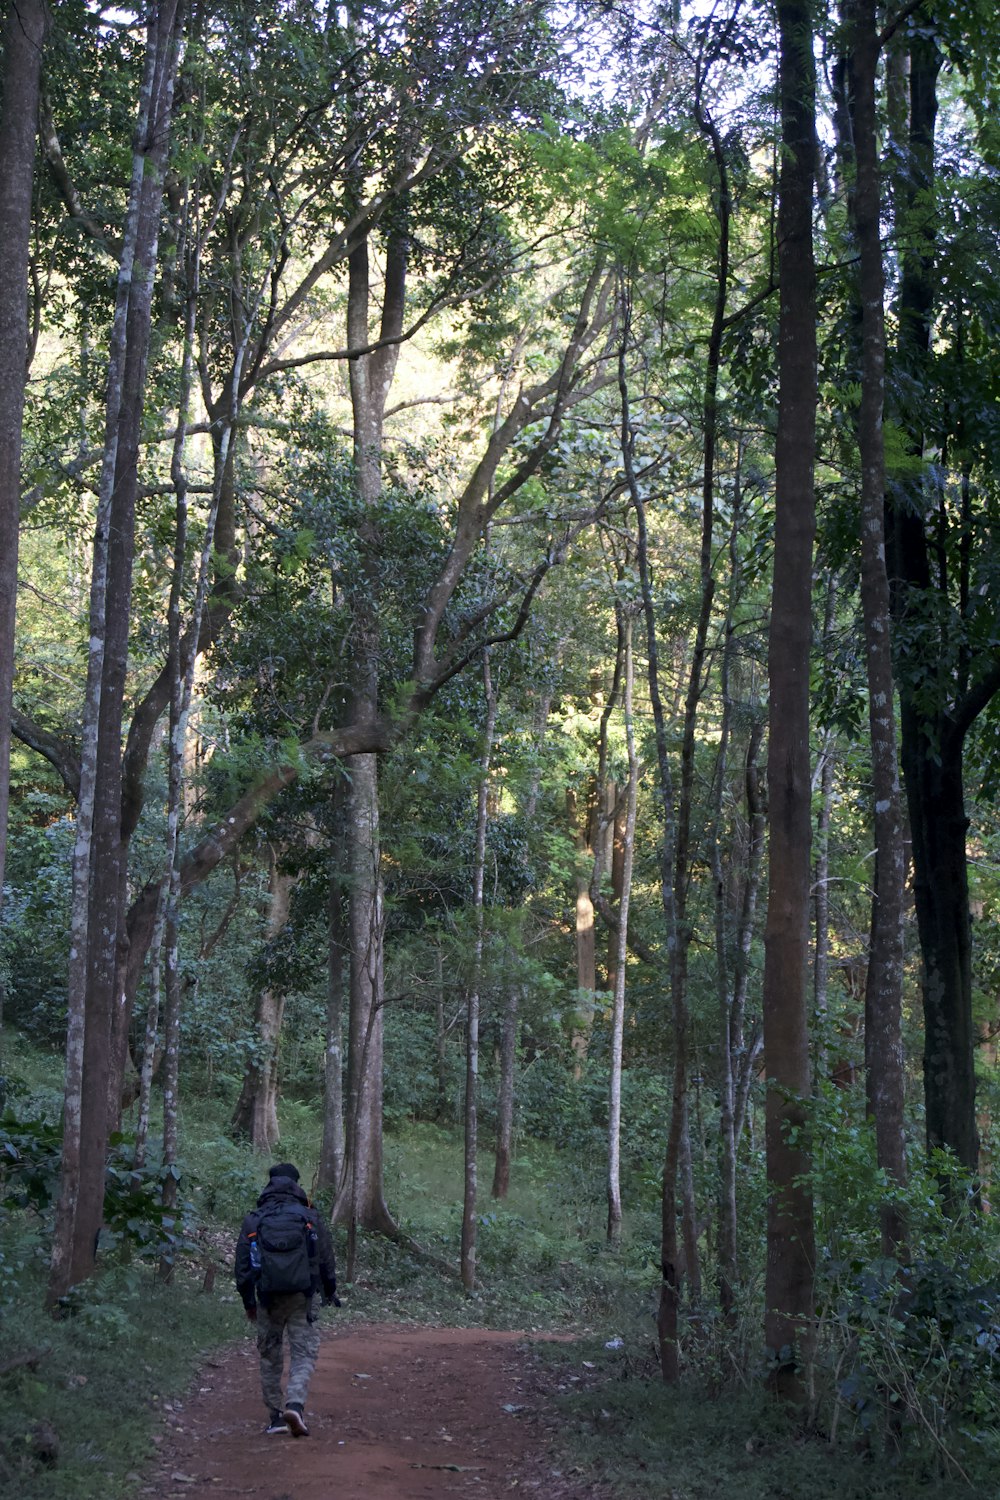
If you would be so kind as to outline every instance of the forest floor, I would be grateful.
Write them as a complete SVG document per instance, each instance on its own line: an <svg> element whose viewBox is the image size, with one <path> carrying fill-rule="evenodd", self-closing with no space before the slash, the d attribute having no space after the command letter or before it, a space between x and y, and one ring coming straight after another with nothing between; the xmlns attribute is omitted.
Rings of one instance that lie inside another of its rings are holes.
<svg viewBox="0 0 1000 1500"><path fill-rule="evenodd" d="M450 1496L494 1500L511 1495L537 1495L549 1500L604 1500L606 1493L568 1468L553 1445L559 1422L554 1408L553 1371L533 1357L531 1344L538 1336L471 1328L437 1328L378 1325L325 1329L306 1409L310 1437L266 1436L255 1346L250 1342L218 1353L204 1365L190 1395L166 1408L158 1466L141 1493L198 1500L233 1495L275 1500L427 1500Z"/></svg>

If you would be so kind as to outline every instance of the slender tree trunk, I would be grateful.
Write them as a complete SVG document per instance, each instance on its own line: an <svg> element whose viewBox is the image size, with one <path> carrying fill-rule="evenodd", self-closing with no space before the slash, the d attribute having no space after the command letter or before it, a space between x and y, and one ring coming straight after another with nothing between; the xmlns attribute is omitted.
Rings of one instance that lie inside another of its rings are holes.
<svg viewBox="0 0 1000 1500"><path fill-rule="evenodd" d="M48 1297L50 1305L93 1270L103 1209L113 992L122 922L121 731L130 620L137 468L163 178L177 65L179 6L176 0L163 0L151 10L133 164L133 173L110 350L105 439L92 572L90 641L73 884L62 1171Z"/></svg>
<svg viewBox="0 0 1000 1500"><path fill-rule="evenodd" d="M334 1208L334 1220L349 1224L349 1261L352 1265L357 1226L396 1236L399 1232L384 1200L382 1141L383 1029L382 891L379 834L378 775L375 755L352 755L347 762L350 787L345 833L350 873L348 922L351 954L349 1042L347 1162ZM403 226L388 237L380 332L383 348L349 360L353 425L353 455L356 490L367 513L358 531L364 561L354 594L352 713L355 723L375 722L379 709L379 530L375 511L382 492L381 464L385 406L396 366L405 306L408 240ZM348 258L347 337L351 348L368 347L371 296L368 240L362 231Z"/></svg>
<svg viewBox="0 0 1000 1500"><path fill-rule="evenodd" d="M826 732L819 752L817 769L820 797L814 844L815 852L813 879L814 901L814 932L813 1009L816 1025L813 1074L815 1082L825 1075L826 1063L825 1027L828 1005L830 942L829 859L829 835L832 816L835 767L834 738L832 732ZM828 656L834 623L838 581L832 573L827 581L823 631L821 647L824 658Z"/></svg>
<svg viewBox="0 0 1000 1500"><path fill-rule="evenodd" d="M156 1049L162 1002L162 963L168 875L162 881L154 934L151 945L150 977L149 982L150 991L146 1015L138 1100L138 1114L133 1155L134 1167L138 1169L144 1166L147 1152L151 1107L152 1083L156 1060Z"/></svg>
<svg viewBox="0 0 1000 1500"><path fill-rule="evenodd" d="M901 1029L905 860L896 737L895 688L891 652L891 609L885 545L885 465L883 423L885 372L884 272L880 228L881 199L876 116L876 77L879 49L876 0L850 0L847 9L851 40L850 70L855 180L853 193L849 194L859 259L858 276L862 342L861 401L858 421L862 513L861 596L866 638L876 853L875 888L865 1003L865 1047L868 1108L875 1125L878 1162L896 1184L905 1181L904 1126L905 1077ZM903 1226L899 1210L887 1202L880 1210L883 1254L893 1255L902 1240Z"/></svg>
<svg viewBox="0 0 1000 1500"><path fill-rule="evenodd" d="M619 623L614 672L601 717L598 740L598 763L595 795L597 830L595 837L589 888L589 899L592 914L601 901L603 880L611 873L611 895L616 904L621 900L623 850L619 845L624 819L624 802L619 806L614 781L609 772L609 726L620 697L624 665L624 637ZM618 933L616 928L608 933L606 989L613 992L615 986L616 956L618 948ZM618 578L622 577L622 569L619 563Z"/></svg>
<svg viewBox="0 0 1000 1500"><path fill-rule="evenodd" d="M495 1199L505 1199L509 1190L512 1151L515 1091L515 1075L518 1031L519 991L517 984L511 982L506 1001L502 1029L500 1055L500 1073L498 1087L495 1161L492 1194Z"/></svg>
<svg viewBox="0 0 1000 1500"><path fill-rule="evenodd" d="M527 794L524 805L524 815L530 824L537 815L541 783L541 763L552 699L551 692L546 691L539 695L534 725L535 743L535 758L532 764Z"/></svg>
<svg viewBox="0 0 1000 1500"><path fill-rule="evenodd" d="M435 945L435 1049L436 1071L436 1118L440 1124L451 1118L448 1094L447 1045L447 1033L445 1011L444 951L439 937Z"/></svg>
<svg viewBox="0 0 1000 1500"><path fill-rule="evenodd" d="M334 1223L347 1223L350 1236L359 1226L395 1237L399 1233L384 1200L382 1122L383 1046L383 900L381 879L376 755L350 756L344 765L349 781L344 835L349 856L351 892L348 915L350 954L347 1129L345 1169L333 1212Z"/></svg>
<svg viewBox="0 0 1000 1500"><path fill-rule="evenodd" d="M331 868L328 913L327 1003L324 1079L324 1128L317 1187L337 1191L342 1181L345 1153L343 1102L343 1003L347 938L345 918L345 894L339 870Z"/></svg>
<svg viewBox="0 0 1000 1500"><path fill-rule="evenodd" d="M630 312L627 287L622 284L622 328L618 367L621 414L620 442L628 492L636 517L637 540L636 557L640 578L646 636L648 683L655 733L662 826L660 853L660 885L668 952L675 953L678 939L673 883L676 830L674 784L668 752L666 718L660 687L658 643L644 499L636 477L625 353L629 336ZM679 1350L678 1333L681 1279L677 1226L677 1186L680 1143L687 1130L687 1015L678 1015L675 1003L673 1019L674 1054L673 1093L670 1124L663 1171L661 1207L661 1284L657 1318L658 1344L661 1373L664 1381L675 1384L679 1376ZM677 992L672 984L671 990L676 1002Z"/></svg>
<svg viewBox="0 0 1000 1500"><path fill-rule="evenodd" d="M478 1087L480 999L484 945L484 891L489 781L497 708L497 695L492 679L488 651L483 659L483 685L486 713L478 790L473 881L473 916L475 927L472 972L466 1007L466 1064L464 1130L464 1192L460 1260L462 1283L467 1293L474 1291L476 1264L476 1219L478 1156Z"/></svg>
<svg viewBox="0 0 1000 1500"><path fill-rule="evenodd" d="M806 996L808 958L811 813L809 726L812 554L815 525L814 467L817 389L815 275L812 236L813 175L816 158L812 13L809 0L779 0L782 145L779 179L778 254L780 294L778 426L775 457L775 548L769 650L769 887L763 993L765 1054L768 1082L766 1101L766 1149L768 1190L765 1341L774 1363L772 1382L778 1393L798 1403L805 1399L804 1368L811 1356L815 1252L812 1196L807 1177L810 1161L804 1138L811 1082Z"/></svg>
<svg viewBox="0 0 1000 1500"><path fill-rule="evenodd" d="M706 361L702 416L703 435L702 526L699 564L700 601L685 695L673 868L673 910L676 934L671 963L671 990L675 1055L674 1117L668 1159L676 1164L682 1190L684 1259L693 1299L699 1299L701 1286L697 1215L687 1106L688 1002L689 952L693 935L687 917L690 878L695 756L699 710L704 686L704 666L715 591L713 564L715 503L714 493L718 435L718 383L728 295L730 227L732 208L727 160L720 132L707 109L700 85L695 98L695 118L710 147L718 185L717 212L719 229L715 273L715 299Z"/></svg>
<svg viewBox="0 0 1000 1500"><path fill-rule="evenodd" d="M900 675L900 711L902 758L912 845L914 896L923 973L925 1121L928 1149L949 1148L970 1172L978 1171L979 1145L975 1100L975 1032L972 1016L971 929L968 883L963 758L965 733L991 695L966 691L953 702L954 681L943 671L928 694L927 675L937 664L923 662ZM934 208L937 79L943 61L933 36L917 34L910 44L908 172L902 187L904 248L901 260L899 311L899 351L910 381L920 384L929 356L937 280ZM921 619L922 600L934 587L925 519L925 475L919 475L917 490L892 505L893 606L901 640L905 637L911 609ZM913 454L923 455L925 440L920 413L904 413ZM942 663L952 660L949 642L941 641Z"/></svg>
<svg viewBox="0 0 1000 1500"><path fill-rule="evenodd" d="M277 1111L278 1085L278 1056L285 995L272 987L264 987L258 994L256 1005L254 1050L246 1061L242 1088L232 1119L233 1132L247 1138L256 1152L272 1153L280 1138ZM266 942L272 943L288 923L292 894L296 881L295 876L280 868L280 854L271 848L269 876L269 908L266 926Z"/></svg>
<svg viewBox="0 0 1000 1500"><path fill-rule="evenodd" d="M571 1044L574 1055L574 1075L579 1080L586 1062L594 1020L596 981L596 940L593 902L590 889L590 876L594 855L589 843L589 832L592 819L590 807L579 808L575 791L568 789L566 795L567 813L574 832L577 851L575 879L576 886L575 907L575 935L577 987Z"/></svg>
<svg viewBox="0 0 1000 1500"><path fill-rule="evenodd" d="M182 983L180 961L181 893L179 847L184 800L187 729L194 683L195 654L192 649L184 659L182 635L182 608L189 536L188 481L185 459L193 375L195 325L200 287L200 248L196 242L190 261L177 428L170 465L176 510L174 558L168 612L168 670L170 677L166 869L164 879L163 943L166 974L166 1004L164 1021L163 1138L163 1208L168 1211L176 1206L180 1169L180 1060L182 1010L186 986ZM191 629L194 640L198 638L207 595L219 502L219 487L214 487L196 574ZM128 1019L132 1011L123 985L119 995L125 1023L117 1054L113 1026L109 1129L121 1109L121 1062L127 1052ZM160 1277L168 1281L173 1275L173 1256L163 1256L160 1263ZM183 241L192 233L190 202L184 204ZM147 1045L155 1051L155 1012L147 1020ZM143 1059L147 1112L151 1060ZM122 880L126 873L127 837L123 837ZM137 1138L137 1151L146 1144L143 1132Z"/></svg>
<svg viewBox="0 0 1000 1500"><path fill-rule="evenodd" d="M750 973L750 959L765 846L766 816L760 783L759 756L763 735L763 725L755 719L751 729L745 761L745 792L748 821L748 855L738 928L730 1031L734 1056L738 1060L734 1114L734 1149L738 1149L744 1131L751 1087L756 1073L763 1045L763 1038L759 1019L752 1024L748 1038L746 1021Z"/></svg>
<svg viewBox="0 0 1000 1500"><path fill-rule="evenodd" d="M0 121L0 331L0 906L2 902L7 840L10 769L11 718L20 508L22 426L28 358L28 274L35 145L37 137L41 59L49 21L45 0L19 0L4 7L2 22L3 64ZM2 991L0 987L0 1015L2 1019Z"/></svg>
<svg viewBox="0 0 1000 1500"><path fill-rule="evenodd" d="M724 1321L733 1321L737 1275L737 1239L738 1211L736 1187L735 1080L732 1003L730 989L729 930L726 874L723 861L723 829L725 796L728 773L732 717L731 677L734 646L733 607L739 585L738 558L734 537L740 516L737 498L730 541L731 573L720 674L722 709L715 777L715 798L710 853L715 899L715 953L720 1055L719 1088L720 1122L719 1196L717 1254L719 1297Z"/></svg>
<svg viewBox="0 0 1000 1500"><path fill-rule="evenodd" d="M975 1033L972 1014L971 931L966 841L968 819L965 811L961 737L946 730L934 757L924 737L927 727L911 704L905 702L902 715L904 756L909 802L914 871L914 894L923 963L924 1065L927 1148L949 1148L973 1174L978 1170L979 1144L975 1107Z"/></svg>
<svg viewBox="0 0 1000 1500"><path fill-rule="evenodd" d="M608 1203L607 1236L610 1243L620 1241L622 1226L622 1207L620 1181L621 1094L628 942L628 924L631 889L638 786L638 761L636 751L633 709L634 689L634 668L631 619L625 620L621 605L617 607L619 638L624 647L624 711L628 764L628 774L621 898L618 907L617 945L613 999L609 1096L608 1157L607 1191Z"/></svg>

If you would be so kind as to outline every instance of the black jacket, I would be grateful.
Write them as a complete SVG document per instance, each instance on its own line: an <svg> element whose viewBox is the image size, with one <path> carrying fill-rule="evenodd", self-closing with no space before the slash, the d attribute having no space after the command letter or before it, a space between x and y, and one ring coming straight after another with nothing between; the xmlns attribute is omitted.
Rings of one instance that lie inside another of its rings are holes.
<svg viewBox="0 0 1000 1500"><path fill-rule="evenodd" d="M255 1306L259 1295L251 1262L250 1234L256 1230L262 1210L292 1201L308 1208L309 1200L301 1186L290 1177L274 1177L258 1197L257 1208L244 1218L237 1243L235 1259L235 1277L237 1290L248 1310ZM312 1220L317 1236L317 1283L313 1288L313 1292L321 1290L325 1299L332 1299L336 1291L336 1278L334 1252L330 1230L323 1215L317 1211Z"/></svg>

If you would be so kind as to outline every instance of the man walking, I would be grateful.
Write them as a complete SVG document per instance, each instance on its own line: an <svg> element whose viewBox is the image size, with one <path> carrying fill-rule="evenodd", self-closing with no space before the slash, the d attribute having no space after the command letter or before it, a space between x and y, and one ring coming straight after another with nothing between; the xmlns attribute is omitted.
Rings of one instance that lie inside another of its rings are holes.
<svg viewBox="0 0 1000 1500"><path fill-rule="evenodd" d="M271 1166L268 1183L258 1198L257 1207L244 1218L237 1244L235 1266L236 1285L249 1319L256 1323L263 1397L269 1412L267 1435L309 1436L304 1411L309 1382L318 1356L320 1331L316 1322L316 1295L321 1292L322 1305L337 1304L335 1266L331 1235L323 1216L312 1209L295 1166L289 1162ZM287 1400L282 1395L284 1340L287 1332L290 1355Z"/></svg>

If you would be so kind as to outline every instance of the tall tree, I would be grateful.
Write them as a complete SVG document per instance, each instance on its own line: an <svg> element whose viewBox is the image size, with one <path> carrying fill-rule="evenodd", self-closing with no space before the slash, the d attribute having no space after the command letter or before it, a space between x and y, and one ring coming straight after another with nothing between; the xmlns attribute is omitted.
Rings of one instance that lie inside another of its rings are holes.
<svg viewBox="0 0 1000 1500"><path fill-rule="evenodd" d="M879 42L875 0L851 0L845 9L850 47L850 99L854 171L848 197L858 257L857 285L861 330L861 395L858 419L858 438L861 469L861 596L866 645L876 860L869 957L865 997L865 1049L868 1107L874 1121L879 1164L898 1185L905 1180L904 1125L905 1076L902 1041L903 935L905 868L891 636L891 606L885 546L885 455L883 425L886 353L883 256L881 238L881 177L879 168L876 95ZM903 1235L898 1211L888 1202L881 1211L883 1250L893 1255Z"/></svg>
<svg viewBox="0 0 1000 1500"><path fill-rule="evenodd" d="M0 121L0 242L5 246L0 261L0 907L2 900L6 855L10 768L11 716L14 663L14 638L20 519L22 426L28 361L28 271L35 146L37 134L42 53L48 26L48 10L44 0L10 0L3 8L0 36L3 44Z"/></svg>
<svg viewBox="0 0 1000 1500"><path fill-rule="evenodd" d="M464 1126L464 1187L460 1258L461 1277L466 1293L474 1291L476 1276L476 1214L478 1175L478 1096L480 1020L484 946L484 891L489 801L489 782L499 696L491 672L490 654L486 651L483 662L483 688L486 711L478 781L472 892L472 915L474 926L471 974L466 997L466 1060Z"/></svg>
<svg viewBox="0 0 1000 1500"><path fill-rule="evenodd" d="M621 1093L625 1008L629 909L631 898L639 770L635 739L634 712L634 691L633 622L620 600L616 600L620 655L623 659L623 705L628 763L624 841L624 863L617 917L615 978L613 991L609 1102L607 1195L608 1199L607 1235L609 1242L616 1242L621 1238L622 1212L620 1175Z"/></svg>
<svg viewBox="0 0 1000 1500"><path fill-rule="evenodd" d="M942 489L949 438L957 449L995 448L990 437L970 445L961 429L950 431L940 405L929 412L925 397L934 380L933 333L939 296L935 131L938 109L937 84L943 61L936 37L917 27L909 38L909 114L905 173L897 196L901 269L898 298L898 343L894 387L898 414L908 438L915 472L895 479L891 489L890 557L899 680L902 760L912 844L914 898L922 960L925 1119L928 1148L948 1148L970 1172L978 1170L979 1142L975 1103L975 1043L964 760L968 731L1000 689L1000 666L992 636L993 606L988 583L977 584L972 493L967 470L961 478L961 500L952 521ZM956 345L961 350L963 314L957 313Z"/></svg>
<svg viewBox="0 0 1000 1500"><path fill-rule="evenodd" d="M792 1400L804 1398L803 1363L810 1349L815 1258L812 1193L808 1184L809 1152L804 1140L811 1083L806 994L808 954L811 821L809 719L812 565L815 513L814 477L817 399L816 282L812 228L814 170L816 155L813 21L811 0L779 0L779 89L781 120L778 221L779 327L778 341L779 399L775 459L775 537L769 644L769 879L763 995L768 1203L765 1339L772 1358L775 1389Z"/></svg>
<svg viewBox="0 0 1000 1500"><path fill-rule="evenodd" d="M179 48L179 0L163 0L151 7L135 140L128 215L120 265L108 373L105 435L91 587L90 642L75 856L62 1171L48 1296L52 1304L93 1269L103 1209L108 1085L119 940L123 936L122 725L130 620L139 452L163 186Z"/></svg>

